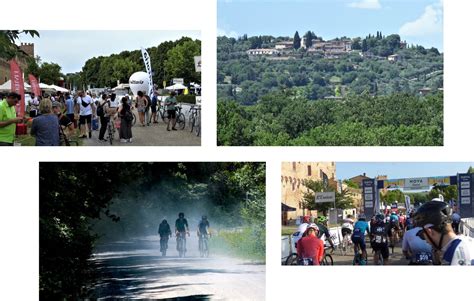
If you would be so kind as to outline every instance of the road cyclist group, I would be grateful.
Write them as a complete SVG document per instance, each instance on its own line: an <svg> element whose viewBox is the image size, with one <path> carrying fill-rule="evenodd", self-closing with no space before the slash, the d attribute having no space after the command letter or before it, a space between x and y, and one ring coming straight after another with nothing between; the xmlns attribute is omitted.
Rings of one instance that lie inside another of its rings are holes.
<svg viewBox="0 0 474 301"><path fill-rule="evenodd" d="M158 90L154 92L151 98L142 91L138 91L137 96L134 100L127 94L118 96L112 91L105 91L98 95L90 92L78 91L74 94L58 92L54 94L41 96L30 95L26 110L30 116L17 117L17 105L21 100L21 96L13 92L6 95L0 95L0 146L6 146L21 145L14 142L17 134L17 124L25 124L31 128L30 135L35 137L35 146L63 146L79 145L79 139L92 139L92 131L99 131L98 141L113 144L116 131L119 133L119 142L124 143L132 143L132 127L137 121L133 110L137 111L138 119L141 126L145 127L158 122L159 116L167 126L167 131L174 131L185 127L185 117L178 102L174 90L163 101L159 100ZM189 114L189 125L191 129L198 137L200 133L200 106L192 105Z"/></svg>
<svg viewBox="0 0 474 301"><path fill-rule="evenodd" d="M409 211L407 215L393 211L385 214L376 213L369 221L363 213L359 215L356 222L351 214L345 218L341 228L342 240L338 247L344 255L350 250L354 251L353 265L367 265L369 259L366 241L371 244L373 265L390 265L390 253L394 254L394 248L400 245L407 265L474 265L474 239L459 233L461 218L448 204L437 198L422 204L418 209ZM286 264L293 265L323 265L332 263L332 257L325 251L330 247L334 251L334 237L331 237L327 228L325 217L318 217L312 224L307 217L292 236L297 252L286 259Z"/></svg>
<svg viewBox="0 0 474 301"><path fill-rule="evenodd" d="M185 257L187 251L186 244L186 236L190 237L190 234L188 222L183 213L181 212L175 222L175 229L174 233L176 238L176 247L179 257ZM209 257L209 239L211 235L210 226L207 216L202 216L202 217L198 224L196 233L198 238L198 245L200 257ZM160 251L162 256L166 256L168 247L168 241L172 236L171 228L166 219L163 219L159 226L158 233L160 237Z"/></svg>

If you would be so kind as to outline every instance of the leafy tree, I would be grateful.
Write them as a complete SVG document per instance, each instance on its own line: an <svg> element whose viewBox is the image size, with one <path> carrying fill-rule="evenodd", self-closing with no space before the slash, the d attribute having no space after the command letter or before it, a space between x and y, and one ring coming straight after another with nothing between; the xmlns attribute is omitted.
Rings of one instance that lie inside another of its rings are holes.
<svg viewBox="0 0 474 301"><path fill-rule="evenodd" d="M188 41L178 45L172 49L167 52L168 57L165 63L165 67L166 73L169 78L184 78L186 82L200 82L200 74L195 71L194 56L199 56L201 53L201 44L199 40L195 41Z"/></svg>
<svg viewBox="0 0 474 301"><path fill-rule="evenodd" d="M302 184L310 190L310 191L304 193L302 200L304 207L310 210L317 210L322 213L326 216L330 208L333 208L334 204L330 203L315 203L315 193L320 192L328 192L335 191L335 202L336 208L341 209L348 209L353 207L353 197L348 189L345 189L340 192L334 190L334 188L329 186L322 181L312 180L304 180Z"/></svg>
<svg viewBox="0 0 474 301"><path fill-rule="evenodd" d="M35 37L39 37L38 31L34 30L0 30L0 58L5 58L3 59L9 60L17 56L22 56L22 52L20 51L18 46L14 43L20 38L20 36L24 34L29 35L34 38Z"/></svg>

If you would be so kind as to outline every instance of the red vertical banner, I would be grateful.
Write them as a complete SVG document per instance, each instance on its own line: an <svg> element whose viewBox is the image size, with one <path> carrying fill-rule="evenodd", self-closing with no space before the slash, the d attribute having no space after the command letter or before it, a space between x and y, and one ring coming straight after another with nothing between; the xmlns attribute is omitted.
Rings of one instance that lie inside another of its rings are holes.
<svg viewBox="0 0 474 301"><path fill-rule="evenodd" d="M34 75L30 74L29 75L29 80L31 87L32 92L37 96L37 97L41 95L41 90L39 86L39 84L37 80Z"/></svg>
<svg viewBox="0 0 474 301"><path fill-rule="evenodd" d="M21 98L21 100L19 104L19 108L17 105L17 116L20 117L24 117L25 109L24 85L23 76L20 68L16 61L12 59L10 62L10 67L11 87L11 91L20 94Z"/></svg>

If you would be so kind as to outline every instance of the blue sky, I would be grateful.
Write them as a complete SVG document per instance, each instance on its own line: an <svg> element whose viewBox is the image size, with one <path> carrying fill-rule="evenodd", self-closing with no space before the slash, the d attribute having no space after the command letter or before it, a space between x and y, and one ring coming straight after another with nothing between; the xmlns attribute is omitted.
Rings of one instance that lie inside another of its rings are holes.
<svg viewBox="0 0 474 301"><path fill-rule="evenodd" d="M445 162L441 163L437 162L425 162L421 163L413 162L398 162L394 163L378 162L372 162L368 163L364 162L336 162L336 173L337 179L347 179L364 173L365 172L367 176L373 178L379 175L387 175L389 179L438 176L452 176L458 173L466 173L470 166L474 166L474 162Z"/></svg>
<svg viewBox="0 0 474 301"><path fill-rule="evenodd" d="M218 0L218 34L237 37L246 34L250 36L256 35L293 36L297 29L301 36L308 30L312 30L317 35L327 39L344 36L353 37L359 36L364 37L370 33L375 34L378 30L385 34L397 33L410 44L418 44L427 47L435 47L443 51L443 7L442 0L270 0Z"/></svg>
<svg viewBox="0 0 474 301"><path fill-rule="evenodd" d="M63 74L81 71L84 64L90 58L102 55L105 56L127 50L136 50L142 47L146 48L156 46L165 41L173 40L177 40L184 36L190 37L194 39L200 39L200 31L153 31L149 30L137 31L122 31L117 30L107 31L96 30L90 31L68 30L58 31L60 30L39 30L40 37L32 38L23 34L17 44L21 42L31 42L35 43L35 55L39 55L44 62L53 62L59 64L62 68Z"/></svg>

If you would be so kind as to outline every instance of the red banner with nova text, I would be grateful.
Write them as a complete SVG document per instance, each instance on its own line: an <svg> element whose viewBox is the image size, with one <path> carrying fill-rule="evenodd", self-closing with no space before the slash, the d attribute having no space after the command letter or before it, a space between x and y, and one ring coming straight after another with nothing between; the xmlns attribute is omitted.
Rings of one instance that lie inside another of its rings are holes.
<svg viewBox="0 0 474 301"><path fill-rule="evenodd" d="M37 97L41 95L41 90L38 82L35 76L31 74L29 74L29 80L32 92L37 96Z"/></svg>
<svg viewBox="0 0 474 301"><path fill-rule="evenodd" d="M11 91L20 94L21 98L19 105L17 105L17 116L20 117L24 117L25 110L24 91L24 86L23 75L19 66L15 60L11 60L10 63L10 67L11 87Z"/></svg>

